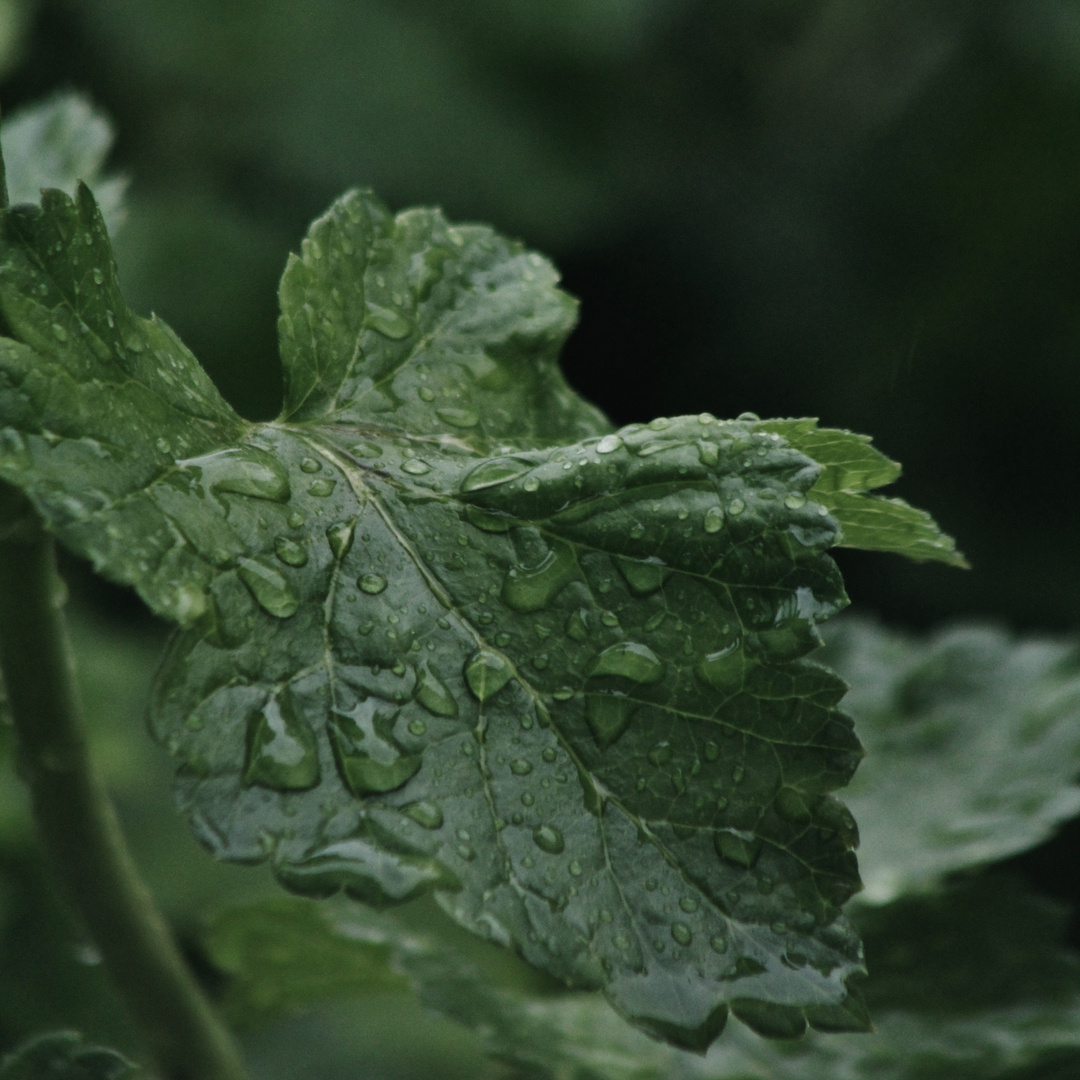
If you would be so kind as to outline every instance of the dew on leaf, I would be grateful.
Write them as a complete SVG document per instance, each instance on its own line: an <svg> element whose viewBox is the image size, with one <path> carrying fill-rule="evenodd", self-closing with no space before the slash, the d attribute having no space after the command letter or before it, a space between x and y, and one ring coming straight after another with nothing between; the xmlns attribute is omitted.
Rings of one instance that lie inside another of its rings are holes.
<svg viewBox="0 0 1080 1080"><path fill-rule="evenodd" d="M530 807L534 805L535 799L531 793L525 791L520 798L521 803L526 807Z"/></svg>
<svg viewBox="0 0 1080 1080"><path fill-rule="evenodd" d="M734 644L714 653L706 655L695 667L695 672L699 678L714 688L723 692L732 693L743 687L748 666L748 661L743 651Z"/></svg>
<svg viewBox="0 0 1080 1080"><path fill-rule="evenodd" d="M444 816L440 807L435 803L429 800L423 800L408 804L401 808L403 813L425 829L433 830L442 827L444 820Z"/></svg>
<svg viewBox="0 0 1080 1080"><path fill-rule="evenodd" d="M418 389L418 395L422 401L430 403L435 400L436 394L430 387L423 386Z"/></svg>
<svg viewBox="0 0 1080 1080"><path fill-rule="evenodd" d="M300 468L304 473L313 474L319 472L321 468L320 463L316 459L309 457L304 457L300 463Z"/></svg>
<svg viewBox="0 0 1080 1080"><path fill-rule="evenodd" d="M624 641L615 644L602 651L591 663L587 673L591 676L620 676L640 684L650 684L660 681L663 676L663 664L649 647L639 643Z"/></svg>
<svg viewBox="0 0 1080 1080"><path fill-rule="evenodd" d="M290 693L286 690L270 700L248 720L246 735L246 758L243 777L244 785L258 785L279 790L305 790L315 786L320 781L316 738L310 727L296 713Z"/></svg>
<svg viewBox="0 0 1080 1080"><path fill-rule="evenodd" d="M706 533L714 534L720 531L723 525L724 517L724 512L720 506L713 506L705 513L703 521L703 528Z"/></svg>
<svg viewBox="0 0 1080 1080"><path fill-rule="evenodd" d="M600 694L588 694L586 698L586 720L600 750L606 749L616 742L625 731L630 721L633 704L631 700L622 695Z"/></svg>
<svg viewBox="0 0 1080 1080"><path fill-rule="evenodd" d="M357 580L358 587L364 592L370 595L376 595L381 593L387 588L387 579L382 575L374 572L370 572L359 576Z"/></svg>
<svg viewBox="0 0 1080 1080"><path fill-rule="evenodd" d="M326 497L332 494L336 485L336 480L328 478L321 478L312 482L307 489L308 494L314 497Z"/></svg>
<svg viewBox="0 0 1080 1080"><path fill-rule="evenodd" d="M68 334L65 328L60 323L52 323L52 330L55 337L61 342L66 342L68 339Z"/></svg>
<svg viewBox="0 0 1080 1080"><path fill-rule="evenodd" d="M578 877L582 875L583 869L579 860L573 858L568 866L568 871L571 876Z"/></svg>
<svg viewBox="0 0 1080 1080"><path fill-rule="evenodd" d="M392 340L400 340L408 336L412 329L412 324L402 314L369 301L367 307L366 324L384 336Z"/></svg>
<svg viewBox="0 0 1080 1080"><path fill-rule="evenodd" d="M411 475L418 476L428 474L431 470L431 466L425 461L419 458L410 458L403 463L401 467L403 471Z"/></svg>
<svg viewBox="0 0 1080 1080"><path fill-rule="evenodd" d="M426 662L420 664L416 694L416 700L431 713L437 716L452 718L458 716L458 706L456 700L446 686L434 674Z"/></svg>
<svg viewBox="0 0 1080 1080"><path fill-rule="evenodd" d="M679 905L682 910L689 914L696 912L699 908L699 902L692 896L686 895L680 898Z"/></svg>
<svg viewBox="0 0 1080 1080"><path fill-rule="evenodd" d="M284 563L292 567L303 567L308 561L308 554L306 549L303 545L283 536L278 536L275 541L275 555Z"/></svg>
<svg viewBox="0 0 1080 1080"><path fill-rule="evenodd" d="M714 845L718 854L726 861L746 869L752 868L757 858L761 847L761 840L753 834L739 830L720 829L714 833Z"/></svg>
<svg viewBox="0 0 1080 1080"><path fill-rule="evenodd" d="M527 492L533 493L539 489L540 483L539 479L535 476L531 476L526 478L522 485L523 489Z"/></svg>
<svg viewBox="0 0 1080 1080"><path fill-rule="evenodd" d="M489 487L515 479L527 471L529 466L522 462L507 458L498 458L491 460L487 460L469 472L463 480L459 489L463 492L469 492Z"/></svg>
<svg viewBox="0 0 1080 1080"><path fill-rule="evenodd" d="M480 419L478 412L470 408L444 407L435 410L437 416L450 426L465 429L476 427Z"/></svg>
<svg viewBox="0 0 1080 1080"><path fill-rule="evenodd" d="M506 658L499 654L488 650L480 650L466 662L464 670L465 679L471 691L482 702L486 700L502 689L513 676L513 670Z"/></svg>
<svg viewBox="0 0 1080 1080"><path fill-rule="evenodd" d="M745 504L743 500L735 497L728 505L728 513L732 516L739 516L745 511Z"/></svg>
<svg viewBox="0 0 1080 1080"><path fill-rule="evenodd" d="M374 443L366 441L362 441L351 445L349 449L351 454L359 458L370 459L382 456L382 448Z"/></svg>
<svg viewBox="0 0 1080 1080"><path fill-rule="evenodd" d="M345 557L351 549L354 537L355 520L339 522L328 526L325 533L328 543L335 558L339 561Z"/></svg>
<svg viewBox="0 0 1080 1080"><path fill-rule="evenodd" d="M306 522L306 516L302 513L298 511L292 511L287 518L287 523L290 528L301 528Z"/></svg>
<svg viewBox="0 0 1080 1080"><path fill-rule="evenodd" d="M635 596L646 596L658 590L671 573L671 569L658 559L654 557L644 560L634 559L618 555L615 559L616 565Z"/></svg>
<svg viewBox="0 0 1080 1080"><path fill-rule="evenodd" d="M399 788L420 769L422 755L403 753L389 733L397 710L380 711L362 705L352 714L333 712L328 726L332 745L342 778L350 790L357 795L385 793Z"/></svg>
<svg viewBox="0 0 1080 1080"><path fill-rule="evenodd" d="M274 456L257 448L244 446L230 448L176 463L182 468L193 471L197 470L204 483L214 492L227 492L280 502L286 501L290 495L290 487L286 470Z"/></svg>
<svg viewBox="0 0 1080 1080"><path fill-rule="evenodd" d="M293 587L283 574L275 568L255 559L242 558L238 566L238 575L262 608L269 614L278 618L289 618L299 609L300 599Z"/></svg>
<svg viewBox="0 0 1080 1080"><path fill-rule="evenodd" d="M669 741L664 740L657 743L647 754L648 760L654 765L659 767L671 761L673 756L673 750Z"/></svg>
<svg viewBox="0 0 1080 1080"><path fill-rule="evenodd" d="M688 946L692 941L692 932L684 923L676 922L671 925L670 930L672 938L681 946Z"/></svg>
<svg viewBox="0 0 1080 1080"><path fill-rule="evenodd" d="M600 620L603 625L610 628L618 627L620 625L618 617L615 613L609 610L605 610L601 613Z"/></svg>
<svg viewBox="0 0 1080 1080"><path fill-rule="evenodd" d="M531 763L524 759L519 758L510 762L510 770L514 775L523 776L530 774L533 770Z"/></svg>
<svg viewBox="0 0 1080 1080"><path fill-rule="evenodd" d="M471 861L475 859L476 855L475 849L471 845L462 843L456 847L456 851L460 858L466 861Z"/></svg>
<svg viewBox="0 0 1080 1080"><path fill-rule="evenodd" d="M574 612L569 616L565 628L566 635L574 641L582 642L586 640L588 635L588 624L591 614L583 608Z"/></svg>
<svg viewBox="0 0 1080 1080"><path fill-rule="evenodd" d="M559 854L564 851L565 845L562 833L554 826L543 825L533 831L533 839L537 847L549 854Z"/></svg>
<svg viewBox="0 0 1080 1080"><path fill-rule="evenodd" d="M717 953L722 954L727 951L728 945L727 941L722 935L715 935L710 938L710 947Z"/></svg>
<svg viewBox="0 0 1080 1080"><path fill-rule="evenodd" d="M515 567L510 570L503 582L501 598L510 608L521 613L530 613L545 608L560 590L572 581L581 580L582 574L572 547L563 541L556 541L543 560L535 568Z"/></svg>
<svg viewBox="0 0 1080 1080"><path fill-rule="evenodd" d="M622 440L618 435L610 434L601 438L596 446L596 452L603 455L612 453L623 446Z"/></svg>
<svg viewBox="0 0 1080 1080"><path fill-rule="evenodd" d="M407 726L408 731L413 735L418 737L424 735L427 730L427 725L422 719L412 719Z"/></svg>
<svg viewBox="0 0 1080 1080"><path fill-rule="evenodd" d="M800 508L806 504L806 497L800 493L788 493L784 500L785 506L792 511Z"/></svg>

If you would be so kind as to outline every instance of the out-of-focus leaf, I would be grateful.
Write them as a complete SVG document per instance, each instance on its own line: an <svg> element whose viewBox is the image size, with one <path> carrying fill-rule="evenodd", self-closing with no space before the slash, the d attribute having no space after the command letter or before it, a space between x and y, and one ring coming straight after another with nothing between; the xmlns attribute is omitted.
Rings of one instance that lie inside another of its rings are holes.
<svg viewBox="0 0 1080 1080"><path fill-rule="evenodd" d="M1073 642L1034 638L1022 639L988 626L960 626L921 640L855 618L830 627L822 657L852 685L843 705L855 718L868 755L846 793L862 835L859 860L864 889L859 901L882 903L908 892L931 888L947 873L1015 854L1044 840L1057 825L1080 811L1080 658Z"/></svg>
<svg viewBox="0 0 1080 1080"><path fill-rule="evenodd" d="M25 1044L0 1061L0 1080L116 1080L133 1074L135 1066L116 1051L86 1043L81 1036L72 1032L57 1032L42 1035Z"/></svg>
<svg viewBox="0 0 1080 1080"><path fill-rule="evenodd" d="M103 175L102 170L115 137L110 121L82 94L60 93L45 101L21 108L4 117L1 133L10 203L38 203L43 189L57 188L73 195L79 180L91 187L110 231L114 233L123 221L123 198L127 185L127 178Z"/></svg>
<svg viewBox="0 0 1080 1080"><path fill-rule="evenodd" d="M366 916L344 908L318 910L298 902L237 910L222 916L209 938L211 955L237 977L232 991L252 1006L306 967L298 952L308 947L331 959L340 948L342 987L363 994L363 979L350 984L349 973L366 949L371 964L409 976L424 1004L478 1032L489 1052L534 1080L951 1080L1032 1080L1080 1068L1080 966L1074 956L1060 952L1066 913L1028 895L1014 882L989 878L936 897L917 899L862 912L871 976L866 987L877 1030L870 1034L816 1035L795 1043L761 1042L743 1028L732 1028L702 1057L657 1044L628 1026L596 995L530 996L481 974L452 949L423 934L406 932L390 916ZM322 1000L322 987L315 986L310 1001Z"/></svg>

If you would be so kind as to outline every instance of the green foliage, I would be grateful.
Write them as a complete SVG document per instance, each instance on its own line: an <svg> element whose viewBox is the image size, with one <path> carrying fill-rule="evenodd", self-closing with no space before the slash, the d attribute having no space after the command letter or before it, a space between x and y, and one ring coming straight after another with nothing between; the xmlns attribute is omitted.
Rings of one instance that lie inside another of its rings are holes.
<svg viewBox="0 0 1080 1080"><path fill-rule="evenodd" d="M280 328L287 394L279 421L254 425L239 419L165 324L136 317L121 299L106 231L88 190L45 193L41 209L13 207L1 222L0 308L14 336L0 344L1 475L24 489L63 541L187 629L174 641L153 701L153 728L180 762L180 797L200 837L223 858L270 862L284 886L316 897L344 891L378 906L434 889L453 918L573 985L604 988L617 1009L654 1034L703 1048L733 1011L766 1035L864 1024L846 984L862 967L858 943L838 909L857 887L851 815L828 794L848 781L862 751L836 705L845 688L832 674L800 659L817 644L816 625L847 602L827 550L865 505L886 507L871 546L909 550L910 536L890 526L896 505L862 495L894 474L850 465L868 455L862 438L789 423L798 441L826 448L824 468L750 414L728 423L703 414L612 431L601 415L569 391L554 362L575 315L548 262L482 227L452 227L434 210L390 216L371 196L351 192L316 224L282 280ZM955 562L952 544L923 524L925 554Z"/></svg>
<svg viewBox="0 0 1080 1080"><path fill-rule="evenodd" d="M0 1061L0 1080L116 1080L132 1074L134 1066L115 1051L85 1043L79 1035L69 1032L60 1032L37 1037Z"/></svg>

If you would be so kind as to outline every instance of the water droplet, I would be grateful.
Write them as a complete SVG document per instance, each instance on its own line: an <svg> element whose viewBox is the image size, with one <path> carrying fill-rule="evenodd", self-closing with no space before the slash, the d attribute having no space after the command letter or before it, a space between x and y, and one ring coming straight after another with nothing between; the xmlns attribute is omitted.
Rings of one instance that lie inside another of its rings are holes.
<svg viewBox="0 0 1080 1080"><path fill-rule="evenodd" d="M424 475L431 471L431 466L425 461L419 458L410 458L403 463L401 467L403 471L411 475L417 476Z"/></svg>
<svg viewBox="0 0 1080 1080"><path fill-rule="evenodd" d="M415 736L419 737L425 734L427 730L427 724L421 719L412 719L408 725L408 731Z"/></svg>
<svg viewBox="0 0 1080 1080"><path fill-rule="evenodd" d="M644 536L646 531L644 526L640 523L635 523L630 529L628 534L630 538L636 540L640 539Z"/></svg>
<svg viewBox="0 0 1080 1080"><path fill-rule="evenodd" d="M745 502L737 497L729 503L728 512L731 516L737 516L742 514L745 509Z"/></svg>
<svg viewBox="0 0 1080 1080"><path fill-rule="evenodd" d="M562 833L552 826L544 825L534 830L533 839L537 847L549 854L559 854L564 851L565 845Z"/></svg>
<svg viewBox="0 0 1080 1080"><path fill-rule="evenodd" d="M679 905L681 910L689 914L696 912L699 908L699 902L692 896L687 895L680 898Z"/></svg>
<svg viewBox="0 0 1080 1080"><path fill-rule="evenodd" d="M624 733L629 723L634 702L622 695L600 694L589 694L586 698L586 720L599 748L603 750L612 745Z"/></svg>
<svg viewBox="0 0 1080 1080"><path fill-rule="evenodd" d="M716 803L716 807L718 811L722 812L726 810L729 804L728 798L722 796L717 798Z"/></svg>
<svg viewBox="0 0 1080 1080"><path fill-rule="evenodd" d="M600 439L596 446L596 452L603 455L612 453L623 446L623 440L617 435L613 434L609 434Z"/></svg>
<svg viewBox="0 0 1080 1080"><path fill-rule="evenodd" d="M703 526L705 533L714 534L718 532L722 529L724 518L724 514L723 509L719 506L713 506L705 513L703 521Z"/></svg>
<svg viewBox="0 0 1080 1080"><path fill-rule="evenodd" d="M275 555L284 563L293 567L303 567L308 561L308 552L303 545L283 536L278 536L275 541Z"/></svg>
<svg viewBox="0 0 1080 1080"><path fill-rule="evenodd" d="M481 650L472 656L465 665L464 673L467 684L477 699L483 702L502 689L513 676L513 670L507 659L500 654L486 650Z"/></svg>
<svg viewBox="0 0 1080 1080"><path fill-rule="evenodd" d="M642 644L625 641L611 646L604 650L595 658L590 666L588 674L595 677L608 675L624 677L640 684L650 684L660 681L663 676L664 666L652 650Z"/></svg>
<svg viewBox="0 0 1080 1080"><path fill-rule="evenodd" d="M629 586L632 593L637 596L646 596L658 590L671 573L671 569L655 556L644 560L634 559L618 555L615 559L616 565Z"/></svg>
<svg viewBox="0 0 1080 1080"><path fill-rule="evenodd" d="M412 328L412 324L402 314L368 301L367 306L366 324L386 337L392 340L400 340L408 336Z"/></svg>
<svg viewBox="0 0 1080 1080"><path fill-rule="evenodd" d="M710 946L717 953L722 954L727 951L728 945L726 939L720 935L714 935L710 940Z"/></svg>
<svg viewBox="0 0 1080 1080"><path fill-rule="evenodd" d="M292 511L287 518L287 523L290 528L300 528L306 523L306 516L302 513L298 511Z"/></svg>
<svg viewBox="0 0 1080 1080"><path fill-rule="evenodd" d="M707 762L714 762L718 759L720 752L720 747L715 741L707 740L704 746L704 757Z"/></svg>
<svg viewBox="0 0 1080 1080"><path fill-rule="evenodd" d="M416 693L416 699L420 704L434 715L451 718L458 716L458 706L456 700L447 688L434 674L426 662L420 665Z"/></svg>
<svg viewBox="0 0 1080 1080"><path fill-rule="evenodd" d="M215 492L227 492L280 502L286 501L291 494L287 471L273 455L254 447L234 447L176 463L182 468L198 472L204 482Z"/></svg>
<svg viewBox="0 0 1080 1080"><path fill-rule="evenodd" d="M565 634L575 641L582 642L586 640L588 635L589 612L583 608L571 613L565 625Z"/></svg>
<svg viewBox="0 0 1080 1080"><path fill-rule="evenodd" d="M751 411L745 411L740 413L736 419L743 422L759 422L760 418L757 414Z"/></svg>
<svg viewBox="0 0 1080 1080"><path fill-rule="evenodd" d="M95 267L92 271L92 276L95 283L100 286L104 280L104 275L101 269Z"/></svg>
<svg viewBox="0 0 1080 1080"><path fill-rule="evenodd" d="M238 575L264 610L269 614L278 618L288 618L295 614L300 604L300 598L284 575L274 567L254 559L244 558L239 561Z"/></svg>
<svg viewBox="0 0 1080 1080"><path fill-rule="evenodd" d="M726 648L705 656L695 667L695 671L699 678L716 689L728 693L734 693L743 686L749 664L743 651L735 643Z"/></svg>
<svg viewBox="0 0 1080 1080"><path fill-rule="evenodd" d="M352 455L359 458L370 459L382 456L382 449L377 444L365 441L362 441L352 445L349 449Z"/></svg>
<svg viewBox="0 0 1080 1080"><path fill-rule="evenodd" d="M357 578L357 585L364 592L370 595L376 595L381 593L387 588L387 579L382 575L374 572L370 572L362 575Z"/></svg>
<svg viewBox="0 0 1080 1080"><path fill-rule="evenodd" d="M529 774L533 771L533 767L531 763L524 759L519 758L510 762L510 771L515 775L520 776L524 776Z"/></svg>
<svg viewBox="0 0 1080 1080"><path fill-rule="evenodd" d="M444 817L441 808L435 803L428 800L422 800L414 803L408 804L401 808L403 813L423 827L430 830L437 829L443 825Z"/></svg>
<svg viewBox="0 0 1080 1080"><path fill-rule="evenodd" d="M601 612L600 620L603 625L612 628L617 627L620 625L618 617L615 613L609 610L605 610Z"/></svg>
<svg viewBox="0 0 1080 1080"><path fill-rule="evenodd" d="M624 935L618 935L613 938L613 943L619 950L627 950L630 946L630 940Z"/></svg>
<svg viewBox="0 0 1080 1080"><path fill-rule="evenodd" d="M582 579L582 574L572 547L564 541L557 540L544 558L535 568L513 567L504 580L501 593L502 601L517 612L528 613L540 610L548 605L557 593L570 582Z"/></svg>
<svg viewBox="0 0 1080 1080"><path fill-rule="evenodd" d="M521 796L520 800L523 806L530 807L534 805L535 799L533 795L529 792L524 792Z"/></svg>
<svg viewBox="0 0 1080 1080"><path fill-rule="evenodd" d="M377 794L395 790L408 781L421 767L422 755L404 753L393 738L391 731L398 712L396 708L372 707L370 698L349 714L334 711L328 724L332 745L342 778L355 795Z"/></svg>
<svg viewBox="0 0 1080 1080"><path fill-rule="evenodd" d="M520 476L528 470L529 466L522 462L507 458L498 458L484 462L469 472L463 480L459 489L463 492L474 491L510 481Z"/></svg>
<svg viewBox="0 0 1080 1080"><path fill-rule="evenodd" d="M68 339L68 334L65 328L60 323L52 323L52 330L55 337L61 342L66 342Z"/></svg>
<svg viewBox="0 0 1080 1080"><path fill-rule="evenodd" d="M533 493L537 491L540 485L540 481L536 476L531 476L526 478L522 485L523 489L527 492Z"/></svg>
<svg viewBox="0 0 1080 1080"><path fill-rule="evenodd" d="M297 715L291 693L286 690L272 699L249 719L246 735L246 759L243 777L244 785L257 785L282 790L307 790L319 782L319 770L316 738L309 726Z"/></svg>
<svg viewBox="0 0 1080 1080"><path fill-rule="evenodd" d="M692 931L683 923L676 922L671 925L670 931L672 937L680 946L688 946L692 941Z"/></svg>
<svg viewBox="0 0 1080 1080"><path fill-rule="evenodd" d="M348 554L353 542L355 521L343 521L328 526L325 534L334 557L340 561Z"/></svg>
<svg viewBox="0 0 1080 1080"><path fill-rule="evenodd" d="M673 756L673 750L669 741L664 740L658 743L649 751L647 756L650 762L658 767L670 762Z"/></svg>
<svg viewBox="0 0 1080 1080"><path fill-rule="evenodd" d="M456 851L460 858L466 861L471 861L475 859L476 855L475 849L470 844L460 844L456 846Z"/></svg>
<svg viewBox="0 0 1080 1080"><path fill-rule="evenodd" d="M751 868L757 859L761 846L761 840L751 833L738 830L720 829L714 835L714 845L717 852L723 859L745 869Z"/></svg>
<svg viewBox="0 0 1080 1080"><path fill-rule="evenodd" d="M806 504L806 498L803 494L794 492L788 494L784 500L785 506L792 511L800 508Z"/></svg>
<svg viewBox="0 0 1080 1080"><path fill-rule="evenodd" d="M313 474L319 472L321 468L320 464L316 459L309 457L304 457L300 463L300 468L304 473Z"/></svg>
<svg viewBox="0 0 1080 1080"><path fill-rule="evenodd" d="M643 629L648 632L653 632L662 624L667 614L666 611L661 610L652 615L644 624Z"/></svg>
<svg viewBox="0 0 1080 1080"><path fill-rule="evenodd" d="M435 400L436 395L434 391L428 387L424 386L419 388L418 395L423 401L429 403Z"/></svg>
<svg viewBox="0 0 1080 1080"><path fill-rule="evenodd" d="M435 410L437 416L446 423L451 426L464 429L475 427L479 422L480 416L473 408L443 407Z"/></svg>
<svg viewBox="0 0 1080 1080"><path fill-rule="evenodd" d="M312 482L307 489L308 494L314 497L326 497L331 495L336 485L336 480L327 478L321 478Z"/></svg>
<svg viewBox="0 0 1080 1080"><path fill-rule="evenodd" d="M779 815L785 819L796 824L808 822L812 816L811 812L802 795L797 791L788 787L781 787L775 798L775 806Z"/></svg>
<svg viewBox="0 0 1080 1080"><path fill-rule="evenodd" d="M576 877L582 876L583 868L581 864L577 859L573 859L569 864L568 869L570 875Z"/></svg>
<svg viewBox="0 0 1080 1080"><path fill-rule="evenodd" d="M741 782L745 774L745 764L741 763L736 764L732 772L732 781L737 784Z"/></svg>

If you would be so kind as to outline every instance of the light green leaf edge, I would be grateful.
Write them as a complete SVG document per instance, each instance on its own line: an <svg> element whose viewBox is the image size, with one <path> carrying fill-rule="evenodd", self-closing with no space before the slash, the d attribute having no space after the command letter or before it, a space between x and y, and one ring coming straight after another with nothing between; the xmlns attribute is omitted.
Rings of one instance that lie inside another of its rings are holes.
<svg viewBox="0 0 1080 1080"><path fill-rule="evenodd" d="M869 437L837 429L819 429L815 419L765 420L758 425L763 430L777 433L825 468L808 496L827 508L840 524L842 534L836 546L899 554L916 561L939 561L958 568L968 568L967 560L956 548L955 540L942 532L928 513L912 507L902 499L868 495L867 491L892 483L900 477L901 467L871 446Z"/></svg>
<svg viewBox="0 0 1080 1080"><path fill-rule="evenodd" d="M1030 637L1018 638L994 626L961 624L922 639L891 631L866 620L847 617L828 627L822 659L852 685L843 704L856 721L868 755L844 796L861 827L860 871L864 884L859 903L885 903L902 894L934 889L945 875L1016 854L1045 840L1058 825L1080 812L1080 655L1075 640Z"/></svg>
<svg viewBox="0 0 1080 1080"><path fill-rule="evenodd" d="M664 584L652 554L685 545L672 530L690 513L678 476L723 478L719 494L692 503L702 522L689 549L712 542L727 552L724 575L750 575L728 617L752 624L779 602L754 575L779 573L794 600L753 635L756 658L703 642L698 678L726 697L753 683L758 701L790 701L810 741L767 826L777 851L810 842L794 881L807 923L795 933L811 964L793 976L769 960L791 949L787 885L770 901L709 881L702 904L681 876L660 888L674 855L654 860L655 887L642 857L693 847L683 825L658 819L633 839L614 830L596 867L603 877L616 835L619 861L642 875L644 889L626 909L640 948L669 953L659 982L632 956L614 1000L654 1033L703 1045L723 1024L725 997L758 1031L789 1034L811 1019L825 1027L859 961L857 945L835 908L855 886L852 818L823 792L845 783L859 756L849 725L833 709L843 687L825 671L797 659L817 642L813 624L846 602L831 564L813 562L836 536L825 509L804 496L821 470L773 433L701 416L608 432L601 415L569 393L554 360L573 319L549 263L479 227L456 229L431 210L390 217L370 195L348 194L319 222L283 280L282 349L288 360L287 424L245 425L222 401L197 363L163 324L134 317L119 296L108 238L86 187L74 201L48 191L41 212L18 207L4 215L3 309L22 340L0 343L8 426L0 459L5 477L24 486L61 537L111 576L134 584L157 611L199 630L178 639L156 701L156 730L182 760L181 791L199 835L222 856L257 861L273 853L276 873L289 887L319 892L343 887L369 901L388 902L433 885L456 919L523 950L533 962L579 984L603 984L621 961L619 926L581 938L572 901L587 863L569 854L570 893L530 873L498 902L456 891L460 882L502 871L487 858L509 821L493 813L494 834L469 837L458 814L456 845L423 833L443 826L414 785L361 809L356 784L371 792L372 765L347 773L340 747L320 746L305 714L326 713L292 646L309 623L318 645L325 590L308 596L313 574L344 574L370 596L387 590L387 575L346 569L367 550L352 542L370 489L388 509L368 519L409 555L402 584L460 615L465 596L446 593L489 572L455 554L441 584L392 522L408 510L424 537L445 529L438 491L455 492L488 552L503 560L505 602L531 617L537 597L581 579L560 552L619 532L617 582L630 616ZM392 737L376 791L407 784L433 735L450 736L460 700L484 702L508 688L481 727L513 757L512 718L538 716L539 728L526 738L558 779L585 774L572 746L551 738L550 714L563 708L557 682L532 703L519 665L477 639L473 612L462 637L480 642L437 675L425 663L400 699L395 659L350 676L362 692L405 704L413 694L426 720ZM600 483L601 498L584 516L574 504L577 477L559 442L580 439L581 464L652 487L662 529L655 539L621 535L625 481ZM595 630L613 641L585 672L602 704L621 702L620 678L652 686L664 670L653 649ZM789 871L718 805L722 856L766 898ZM565 800L545 798L541 824L528 825L541 852L562 853L565 837L582 835ZM655 747L657 775L681 799L701 750ZM696 963L728 972L699 984L691 1011L679 952L693 940L721 943ZM570 690L578 736L601 748L624 731L581 716L581 694ZM732 780L759 786L758 765L747 769L753 712L731 730L745 729ZM668 922L669 890L690 890L666 940L632 922ZM287 532L325 513L329 552ZM551 521L556 541L532 571L533 522ZM763 560L725 537L738 535L781 544ZM447 351L468 375L469 385L429 366ZM346 256L363 264L363 289L344 293ZM358 650L356 631L335 629L335 649ZM303 795L341 770L347 784ZM604 898L584 904L580 918L604 913ZM299 611L307 611L282 638L277 629ZM606 967L592 953L608 936ZM724 635L724 612L704 623ZM723 956L738 925L739 947ZM501 780L510 801L518 781Z"/></svg>

